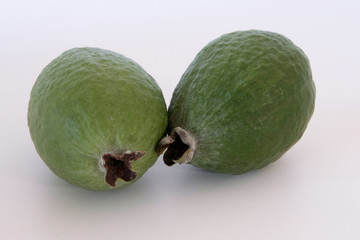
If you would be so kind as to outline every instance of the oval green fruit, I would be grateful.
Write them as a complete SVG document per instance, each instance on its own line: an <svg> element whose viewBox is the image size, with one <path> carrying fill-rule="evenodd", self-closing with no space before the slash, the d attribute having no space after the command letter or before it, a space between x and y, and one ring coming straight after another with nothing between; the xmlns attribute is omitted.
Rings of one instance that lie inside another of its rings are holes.
<svg viewBox="0 0 360 240"><path fill-rule="evenodd" d="M173 94L169 109L169 136L163 138L158 147L158 152L161 153L167 148L163 158L167 166L176 163L187 163L216 172L235 174L240 174L247 171L261 168L278 159L300 139L306 128L314 110L315 88L308 59L303 51L282 35L266 31L250 30L226 34L212 41L201 50L183 75Z"/></svg>
<svg viewBox="0 0 360 240"><path fill-rule="evenodd" d="M153 165L157 158L156 148L158 141L166 134L167 120L166 105L161 91L154 79L132 60L114 52L97 48L74 48L63 53L46 66L37 79L32 89L28 110L28 124L31 136L38 153L45 163L56 175L72 184L80 186L86 189L95 191L111 189L122 187L137 180Z"/></svg>

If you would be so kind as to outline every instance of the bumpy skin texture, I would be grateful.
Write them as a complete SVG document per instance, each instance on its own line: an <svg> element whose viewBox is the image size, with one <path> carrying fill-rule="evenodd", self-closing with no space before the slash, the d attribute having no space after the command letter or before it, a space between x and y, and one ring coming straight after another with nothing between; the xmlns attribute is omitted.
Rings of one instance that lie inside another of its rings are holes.
<svg viewBox="0 0 360 240"><path fill-rule="evenodd" d="M32 89L28 111L28 124L33 142L40 156L51 170L58 176L71 183L90 190L104 190L122 187L139 179L145 172L157 160L156 146L159 140L165 134L167 125L167 116L166 105L161 91L152 77L133 61L117 53L97 48L75 48L65 52L50 63L41 73ZM115 188L111 186L104 181L104 173L99 166L99 160L104 153L121 153L127 151L146 151L145 155L132 163L132 170L137 173L137 178L129 182L117 179Z"/></svg>
<svg viewBox="0 0 360 240"><path fill-rule="evenodd" d="M169 108L169 130L179 126L195 136L197 144L195 152L190 164L217 172L236 174L263 167L278 159L301 138L313 113L315 97L315 89L308 59L303 52L288 39L281 35L264 31L251 30L229 33L214 40L201 50L183 75L173 94L172 100Z"/></svg>

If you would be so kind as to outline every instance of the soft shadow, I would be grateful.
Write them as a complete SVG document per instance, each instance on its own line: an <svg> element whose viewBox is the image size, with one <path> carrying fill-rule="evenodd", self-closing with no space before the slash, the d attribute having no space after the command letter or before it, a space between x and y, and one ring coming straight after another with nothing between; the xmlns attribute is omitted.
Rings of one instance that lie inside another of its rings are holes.
<svg viewBox="0 0 360 240"><path fill-rule="evenodd" d="M112 190L95 192L96 191L90 191L70 184L55 176L48 176L48 184L42 188L40 200L41 201L43 211L50 216L51 212L58 213L59 211L65 214L73 215L74 212L86 214L99 215L106 213L117 212L121 212L124 214L131 211L136 206L144 206L150 202L154 201L155 195L151 192L153 187L149 185L147 181L141 181L144 179L140 179L134 183L127 186L121 189L116 189ZM142 177L146 180L146 175Z"/></svg>
<svg viewBox="0 0 360 240"><path fill-rule="evenodd" d="M240 191L243 189L250 188L256 186L266 186L269 182L278 180L286 176L286 163L289 159L281 159L262 168L254 170L238 175L226 174L213 172L196 167L189 164L171 166L172 175L175 176L172 179L165 173L166 169L162 169L164 173L164 178L167 177L171 183L171 187L188 195L195 193L220 191L223 189L227 189L231 191ZM166 166L163 168L170 168Z"/></svg>
<svg viewBox="0 0 360 240"><path fill-rule="evenodd" d="M50 173L42 180L47 182L46 186L42 186L40 200L42 201L43 209L48 214L54 211L72 212L72 211L96 214L101 214L105 212L121 212L121 214L131 214L132 211L147 210L152 205L157 205L161 202L174 200L173 198L181 197L190 198L198 196L213 196L227 192L248 192L257 187L262 187L272 184L268 181L283 181L286 177L286 167L283 163L288 162L289 159L273 163L263 168L245 173L240 175L235 175L216 173L189 165L177 165L170 167L164 165L160 159L145 175L136 182L121 189L117 189L108 191L96 192L86 190L79 187L73 186ZM55 205L58 210L53 210Z"/></svg>

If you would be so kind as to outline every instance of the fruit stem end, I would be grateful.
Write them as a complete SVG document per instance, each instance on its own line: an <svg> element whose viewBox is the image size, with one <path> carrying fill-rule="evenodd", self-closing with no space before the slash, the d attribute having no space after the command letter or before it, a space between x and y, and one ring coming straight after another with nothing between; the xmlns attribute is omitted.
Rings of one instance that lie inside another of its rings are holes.
<svg viewBox="0 0 360 240"><path fill-rule="evenodd" d="M113 187L117 186L116 185L116 180L119 178L127 182L134 180L137 176L136 172L132 171L131 166L131 162L137 160L146 154L144 151L126 151L122 153L104 153L101 158L99 164L100 162L100 169L105 172L105 179L106 183Z"/></svg>
<svg viewBox="0 0 360 240"><path fill-rule="evenodd" d="M185 130L180 127L175 127L172 131L170 135L165 137L159 142L157 150L158 154L162 154L165 151L163 158L165 164L170 166L176 163L181 164L185 163L189 163L192 159L196 148L196 142L194 137L189 133Z"/></svg>

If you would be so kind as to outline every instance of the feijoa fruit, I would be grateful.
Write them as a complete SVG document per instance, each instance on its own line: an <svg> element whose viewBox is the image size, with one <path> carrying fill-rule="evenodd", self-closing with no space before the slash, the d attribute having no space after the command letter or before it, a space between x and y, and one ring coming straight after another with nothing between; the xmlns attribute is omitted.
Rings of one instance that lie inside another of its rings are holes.
<svg viewBox="0 0 360 240"><path fill-rule="evenodd" d="M153 165L157 158L156 147L159 140L164 136L167 125L167 115L166 106L161 90L155 81L145 70L132 60L118 53L98 48L74 48L63 53L46 66L38 77L32 89L28 109L28 124L31 136L38 153L45 163L56 175L72 184L77 185L89 190L104 190L122 187L137 180Z"/></svg>
<svg viewBox="0 0 360 240"><path fill-rule="evenodd" d="M256 30L234 32L223 35L212 41L199 52L182 77L175 90L169 108L169 136L163 138L158 147L158 152L162 153L166 148L163 158L167 166L176 163L188 163L202 168L221 173L238 174L263 167L277 160L301 138L314 111L315 95L315 88L308 58L303 51L287 38L282 35L272 32Z"/></svg>

